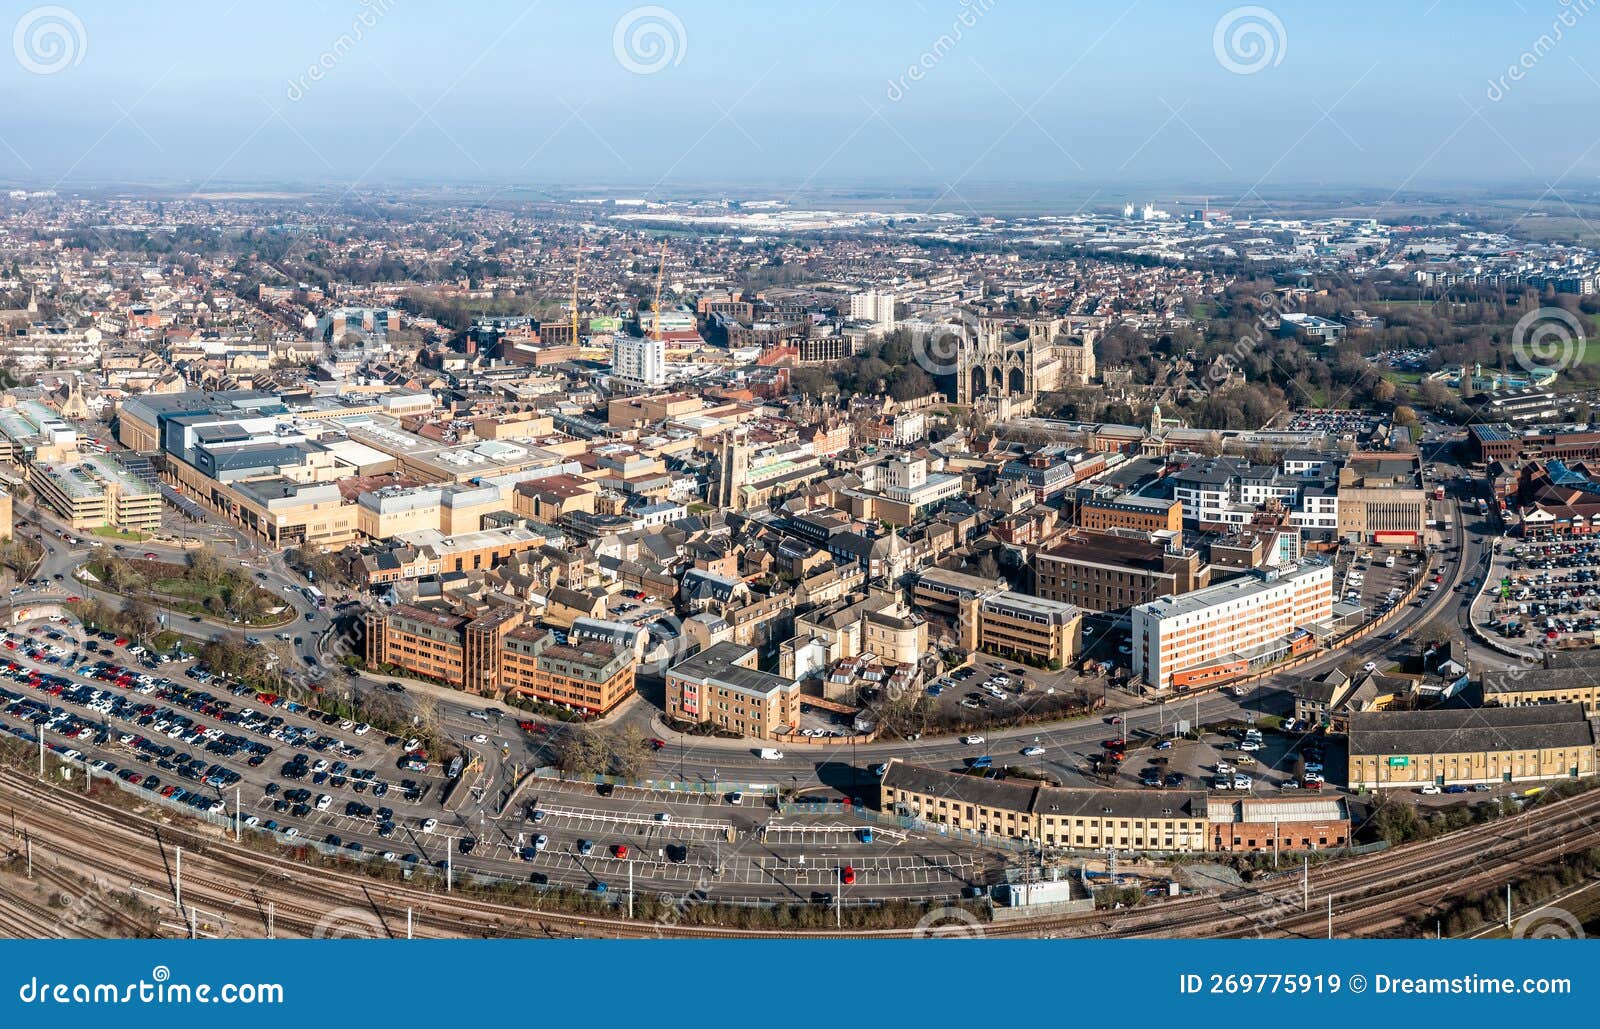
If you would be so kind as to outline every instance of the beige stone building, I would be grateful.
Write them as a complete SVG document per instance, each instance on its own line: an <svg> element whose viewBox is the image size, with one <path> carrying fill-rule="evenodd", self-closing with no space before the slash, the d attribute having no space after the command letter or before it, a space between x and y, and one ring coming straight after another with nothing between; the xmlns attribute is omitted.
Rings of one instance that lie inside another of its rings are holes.
<svg viewBox="0 0 1600 1029"><path fill-rule="evenodd" d="M1510 783L1579 778L1595 773L1595 736L1583 705L1574 702L1514 707L1365 712L1351 715L1349 735L1349 784L1353 789Z"/></svg>
<svg viewBox="0 0 1600 1029"><path fill-rule="evenodd" d="M798 681L758 671L756 667L757 653L754 648L731 642L720 642L667 670L665 693L667 715L675 719L712 724L754 738L773 738L778 732L798 724L801 698Z"/></svg>

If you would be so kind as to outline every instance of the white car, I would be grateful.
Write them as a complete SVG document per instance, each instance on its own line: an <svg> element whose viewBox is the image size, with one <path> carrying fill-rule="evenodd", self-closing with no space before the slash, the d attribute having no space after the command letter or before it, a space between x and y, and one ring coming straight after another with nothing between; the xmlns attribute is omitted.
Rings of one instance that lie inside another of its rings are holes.
<svg viewBox="0 0 1600 1029"><path fill-rule="evenodd" d="M1296 790L1300 788L1300 784L1296 781L1291 779L1283 782L1279 788L1283 791Z"/></svg>
<svg viewBox="0 0 1600 1029"><path fill-rule="evenodd" d="M1323 783L1325 781L1322 775L1316 772L1308 771L1304 773L1303 778L1308 782L1314 782Z"/></svg>
<svg viewBox="0 0 1600 1029"><path fill-rule="evenodd" d="M354 734L358 736L367 734L370 730L370 726L366 723L359 723L354 728Z"/></svg>
<svg viewBox="0 0 1600 1029"><path fill-rule="evenodd" d="M486 743L488 738L484 733L477 733L470 737L470 742L481 744Z"/></svg>
<svg viewBox="0 0 1600 1029"><path fill-rule="evenodd" d="M985 741L981 735L969 735L961 738L962 743L969 746L982 745Z"/></svg>
<svg viewBox="0 0 1600 1029"><path fill-rule="evenodd" d="M1021 751L1022 755L1028 757L1040 756L1045 753L1044 748L1039 746L1028 746Z"/></svg>
<svg viewBox="0 0 1600 1029"><path fill-rule="evenodd" d="M327 794L318 795L315 806L318 811L324 811L328 810L332 802L332 797Z"/></svg>
<svg viewBox="0 0 1600 1029"><path fill-rule="evenodd" d="M1243 752L1253 752L1261 749L1261 743L1253 739L1247 739L1239 744L1239 750Z"/></svg>
<svg viewBox="0 0 1600 1029"><path fill-rule="evenodd" d="M1377 666L1376 662L1368 661L1363 666L1363 671L1368 673L1375 672L1378 666Z"/></svg>
<svg viewBox="0 0 1600 1029"><path fill-rule="evenodd" d="M1418 788L1418 793L1425 795L1437 795L1442 793L1442 788L1435 784L1428 784Z"/></svg>
<svg viewBox="0 0 1600 1029"><path fill-rule="evenodd" d="M425 833L433 833L437 827L437 819L430 817L423 821L420 827L421 831Z"/></svg>

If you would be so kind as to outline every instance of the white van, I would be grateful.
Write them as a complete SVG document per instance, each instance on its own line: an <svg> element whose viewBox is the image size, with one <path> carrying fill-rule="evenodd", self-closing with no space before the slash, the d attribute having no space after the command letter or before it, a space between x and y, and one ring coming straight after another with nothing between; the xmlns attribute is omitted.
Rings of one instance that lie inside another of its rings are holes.
<svg viewBox="0 0 1600 1029"><path fill-rule="evenodd" d="M758 752L758 756L764 760L782 760L783 754L780 750L772 748L761 748Z"/></svg>
<svg viewBox="0 0 1600 1029"><path fill-rule="evenodd" d="M1384 563L1384 568L1393 568L1395 565L1395 558L1393 554L1386 556Z"/></svg>

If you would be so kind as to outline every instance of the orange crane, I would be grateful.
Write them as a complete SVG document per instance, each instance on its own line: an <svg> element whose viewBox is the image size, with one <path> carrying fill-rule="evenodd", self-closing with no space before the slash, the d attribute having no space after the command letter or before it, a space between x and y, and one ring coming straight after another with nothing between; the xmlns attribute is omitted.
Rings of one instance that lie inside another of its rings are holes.
<svg viewBox="0 0 1600 1029"><path fill-rule="evenodd" d="M659 315L661 303L661 296L664 279L665 261L668 243L664 240L661 249L658 272L658 276L653 309L653 337L661 340L660 319Z"/></svg>

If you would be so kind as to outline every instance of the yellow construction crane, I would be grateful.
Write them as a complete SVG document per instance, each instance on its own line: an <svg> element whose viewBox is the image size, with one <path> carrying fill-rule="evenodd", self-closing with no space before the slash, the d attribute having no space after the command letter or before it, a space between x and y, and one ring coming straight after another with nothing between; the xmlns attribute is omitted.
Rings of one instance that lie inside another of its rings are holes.
<svg viewBox="0 0 1600 1029"><path fill-rule="evenodd" d="M583 240L580 235L578 247L572 291L572 329L573 335L572 346L580 346L579 331L579 282L581 275L581 269L583 250Z"/></svg>
<svg viewBox="0 0 1600 1029"><path fill-rule="evenodd" d="M659 260L658 276L653 309L653 337L661 340L660 319L661 295L664 280L665 260L667 252L667 242L663 240Z"/></svg>

